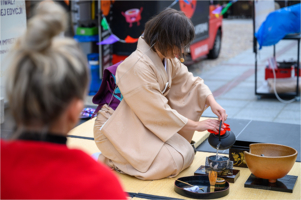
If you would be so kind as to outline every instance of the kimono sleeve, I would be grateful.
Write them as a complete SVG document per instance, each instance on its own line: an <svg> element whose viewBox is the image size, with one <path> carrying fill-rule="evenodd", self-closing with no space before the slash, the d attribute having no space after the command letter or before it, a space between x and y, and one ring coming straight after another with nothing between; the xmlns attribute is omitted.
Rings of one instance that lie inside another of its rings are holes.
<svg viewBox="0 0 301 200"><path fill-rule="evenodd" d="M212 94L212 93L207 85L205 85L203 78L193 76L193 74L187 70L189 69L177 59L173 59L171 62L173 66L172 79L172 83L170 91L168 95L169 103L173 109L176 109L179 113L192 120L198 121L200 117L207 107L206 102L207 97Z"/></svg>
<svg viewBox="0 0 301 200"><path fill-rule="evenodd" d="M188 119L180 114L169 106L167 98L161 93L160 86L158 82L157 77L153 69L144 62L139 62L129 73L121 79L118 85L123 95L125 101L131 109L139 119L143 125L158 137L164 142L165 142L181 129L187 123Z"/></svg>

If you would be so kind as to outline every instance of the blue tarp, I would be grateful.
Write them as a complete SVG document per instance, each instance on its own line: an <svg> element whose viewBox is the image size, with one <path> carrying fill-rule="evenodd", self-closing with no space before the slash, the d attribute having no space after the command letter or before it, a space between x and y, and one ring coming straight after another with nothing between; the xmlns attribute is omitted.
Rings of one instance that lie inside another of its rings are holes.
<svg viewBox="0 0 301 200"><path fill-rule="evenodd" d="M299 33L300 33L300 4L296 4L296 5L291 6L280 9L273 12L268 15L266 19L261 25L258 31L255 35L259 44L259 49L261 49L263 45L264 46L268 46L273 45L279 42L282 38L288 34Z"/></svg>

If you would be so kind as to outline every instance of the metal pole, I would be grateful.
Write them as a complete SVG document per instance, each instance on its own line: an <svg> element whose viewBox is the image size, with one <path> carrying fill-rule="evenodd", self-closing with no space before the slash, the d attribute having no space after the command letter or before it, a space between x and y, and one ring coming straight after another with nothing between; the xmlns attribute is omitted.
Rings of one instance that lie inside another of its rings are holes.
<svg viewBox="0 0 301 200"><path fill-rule="evenodd" d="M299 95L299 75L300 61L300 57L299 59L300 53L300 38L296 41L298 42L297 47L298 48L297 51L297 83L296 90L297 90L296 92L298 98Z"/></svg>
<svg viewBox="0 0 301 200"><path fill-rule="evenodd" d="M99 40L100 42L102 38L101 34L102 35L101 18L102 18L101 11L101 0L98 0L98 22L99 36ZM101 80L103 75L102 71L103 73L102 64L102 45L99 45L99 76Z"/></svg>
<svg viewBox="0 0 301 200"><path fill-rule="evenodd" d="M257 50L255 53L255 95L257 95Z"/></svg>
<svg viewBox="0 0 301 200"><path fill-rule="evenodd" d="M253 10L252 14L253 24L253 52L256 53L257 53L257 42L255 36L255 1L253 1Z"/></svg>
<svg viewBox="0 0 301 200"><path fill-rule="evenodd" d="M255 1L253 1L253 14L252 12L253 16L252 15L253 19L253 51L255 54L255 95L257 95L257 42L255 36Z"/></svg>

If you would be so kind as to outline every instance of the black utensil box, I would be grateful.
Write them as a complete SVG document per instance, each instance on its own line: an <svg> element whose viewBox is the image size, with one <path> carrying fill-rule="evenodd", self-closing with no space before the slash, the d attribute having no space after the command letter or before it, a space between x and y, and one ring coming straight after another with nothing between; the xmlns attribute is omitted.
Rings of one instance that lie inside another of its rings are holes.
<svg viewBox="0 0 301 200"><path fill-rule="evenodd" d="M237 140L234 144L229 150L229 157L232 162L233 160L233 166L238 167L242 167L247 168L247 165L245 160L244 151L249 151L249 145L257 142L241 141Z"/></svg>

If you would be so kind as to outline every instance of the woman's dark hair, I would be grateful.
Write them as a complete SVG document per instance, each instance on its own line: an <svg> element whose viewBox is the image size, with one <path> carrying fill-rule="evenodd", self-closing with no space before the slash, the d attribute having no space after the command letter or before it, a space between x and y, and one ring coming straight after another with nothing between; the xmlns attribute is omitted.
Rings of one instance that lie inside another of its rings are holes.
<svg viewBox="0 0 301 200"><path fill-rule="evenodd" d="M144 33L144 39L149 46L155 45L152 48L154 52L156 48L163 56L167 56L167 52L176 50L178 56L181 56L182 52L182 49L186 49L185 47L191 43L194 38L195 33L194 30L194 26L189 18L182 12L174 9L168 8L163 11L154 17L146 23Z"/></svg>

